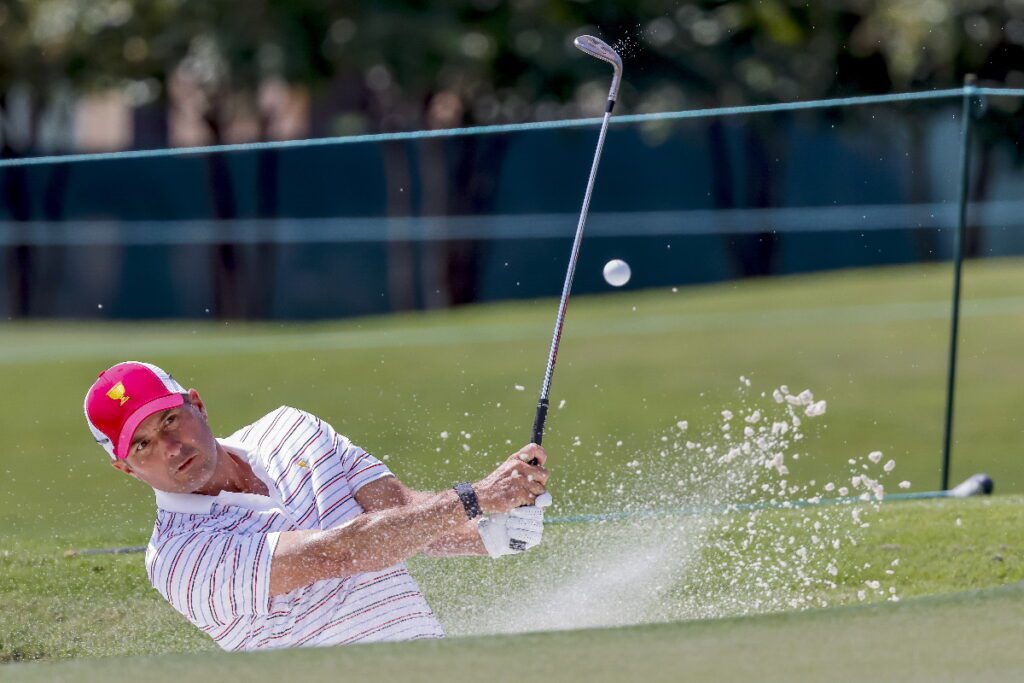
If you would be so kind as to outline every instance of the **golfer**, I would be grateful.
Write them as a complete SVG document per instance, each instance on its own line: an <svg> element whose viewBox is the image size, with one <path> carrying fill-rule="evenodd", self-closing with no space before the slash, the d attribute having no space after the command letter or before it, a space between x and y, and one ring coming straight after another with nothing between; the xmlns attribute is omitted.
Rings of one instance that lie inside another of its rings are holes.
<svg viewBox="0 0 1024 683"><path fill-rule="evenodd" d="M145 362L123 362L103 372L87 393L84 410L91 432L108 454L114 467L154 488L158 513L145 558L149 580L166 600L226 651L444 637L443 630L403 562L420 553L437 556L482 555L497 557L523 552L541 541L548 474L543 466L547 456L539 445L527 445L479 482L436 493L409 490L383 464L313 415L283 406L225 438L215 438L209 426L207 408L196 389L184 390L167 372Z"/></svg>

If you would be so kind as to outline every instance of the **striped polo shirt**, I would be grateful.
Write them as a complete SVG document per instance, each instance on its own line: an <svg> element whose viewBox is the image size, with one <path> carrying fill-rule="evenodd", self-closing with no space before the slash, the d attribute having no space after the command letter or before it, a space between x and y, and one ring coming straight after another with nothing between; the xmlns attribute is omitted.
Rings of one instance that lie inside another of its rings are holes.
<svg viewBox="0 0 1024 683"><path fill-rule="evenodd" d="M379 571L320 581L271 598L269 591L271 560L280 531L329 529L344 524L364 512L353 495L361 486L391 474L387 467L312 414L283 406L219 442L229 450L245 458L268 489L269 495L223 492L216 496L156 492L158 514L145 559L150 582L176 609L215 640L225 650L249 650L443 637L443 631L404 563Z"/></svg>

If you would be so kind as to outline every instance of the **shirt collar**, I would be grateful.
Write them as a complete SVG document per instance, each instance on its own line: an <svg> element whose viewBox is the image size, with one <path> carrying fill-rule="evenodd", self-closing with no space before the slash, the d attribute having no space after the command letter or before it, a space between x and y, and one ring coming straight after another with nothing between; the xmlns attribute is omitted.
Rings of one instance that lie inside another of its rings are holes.
<svg viewBox="0 0 1024 683"><path fill-rule="evenodd" d="M215 496L196 494L174 493L154 489L157 507L167 512L191 514L210 514L213 504L232 505L257 510L271 510L277 507L272 497L249 493L222 492ZM268 490L273 494L274 488L265 471L255 460L251 451L239 442L218 438L217 442L232 452L243 457L250 465L257 476L268 486Z"/></svg>

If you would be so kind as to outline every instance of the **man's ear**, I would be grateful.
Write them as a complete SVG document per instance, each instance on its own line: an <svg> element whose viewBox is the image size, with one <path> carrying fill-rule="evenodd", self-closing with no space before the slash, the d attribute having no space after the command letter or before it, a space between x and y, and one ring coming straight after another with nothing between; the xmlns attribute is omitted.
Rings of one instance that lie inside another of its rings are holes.
<svg viewBox="0 0 1024 683"><path fill-rule="evenodd" d="M203 402L197 390L193 389L188 390L189 401L205 419L209 419Z"/></svg>
<svg viewBox="0 0 1024 683"><path fill-rule="evenodd" d="M122 460L115 460L110 460L110 464L116 469L122 472L138 479L138 477L134 472L126 461Z"/></svg>

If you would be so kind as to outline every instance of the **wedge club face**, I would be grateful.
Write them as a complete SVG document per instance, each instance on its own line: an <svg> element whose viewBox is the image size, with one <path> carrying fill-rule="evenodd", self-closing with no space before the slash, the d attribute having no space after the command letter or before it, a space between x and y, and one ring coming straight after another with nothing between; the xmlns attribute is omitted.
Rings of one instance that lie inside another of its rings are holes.
<svg viewBox="0 0 1024 683"><path fill-rule="evenodd" d="M576 38L574 42L575 46L583 52L591 56L610 63L614 69L613 83L609 95L609 100L615 100L622 74L623 67L621 58L618 53L602 40L594 36L588 35L583 35Z"/></svg>
<svg viewBox="0 0 1024 683"><path fill-rule="evenodd" d="M590 55L610 63L618 70L622 70L622 62L620 56L606 43L597 37L589 35L583 35L576 38L574 42L575 46L582 51Z"/></svg>

